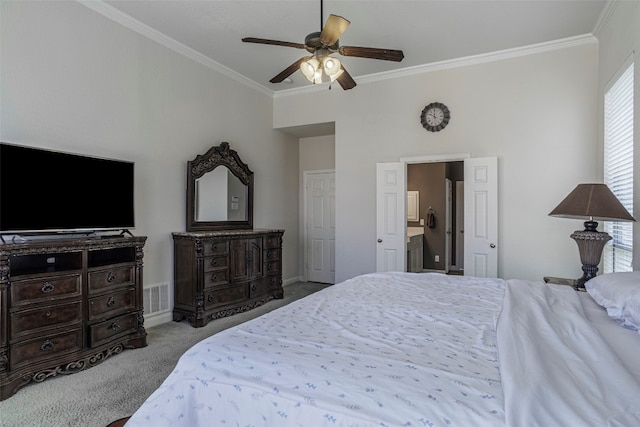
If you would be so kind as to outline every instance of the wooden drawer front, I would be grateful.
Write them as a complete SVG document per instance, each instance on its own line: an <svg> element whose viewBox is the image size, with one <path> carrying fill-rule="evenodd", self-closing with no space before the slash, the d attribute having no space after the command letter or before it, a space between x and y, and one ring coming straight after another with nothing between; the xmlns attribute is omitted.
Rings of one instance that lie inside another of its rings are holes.
<svg viewBox="0 0 640 427"><path fill-rule="evenodd" d="M124 290L110 293L99 297L91 298L89 301L89 320L91 321L113 317L127 312L135 310L135 288L129 288Z"/></svg>
<svg viewBox="0 0 640 427"><path fill-rule="evenodd" d="M276 274L280 272L281 270L281 261L279 260L275 260L271 261L265 262L265 275Z"/></svg>
<svg viewBox="0 0 640 427"><path fill-rule="evenodd" d="M12 302L12 307L46 301L50 301L77 296L81 296L81 274L73 274L54 276L48 275L35 279L11 282L10 286Z"/></svg>
<svg viewBox="0 0 640 427"><path fill-rule="evenodd" d="M115 287L126 286L126 285L133 286L134 278L134 267L133 266L128 266L113 268L90 272L88 276L89 289L89 293L102 292Z"/></svg>
<svg viewBox="0 0 640 427"><path fill-rule="evenodd" d="M204 278L204 289L219 286L223 286L228 284L228 270L224 269L226 270L221 270L209 272L205 273Z"/></svg>
<svg viewBox="0 0 640 427"><path fill-rule="evenodd" d="M219 255L224 255L228 254L229 242L227 241L207 241L203 243L204 251L204 256Z"/></svg>
<svg viewBox="0 0 640 427"><path fill-rule="evenodd" d="M90 346L95 347L108 342L121 336L133 333L137 330L138 321L137 320L137 313L132 313L98 323L90 326Z"/></svg>
<svg viewBox="0 0 640 427"><path fill-rule="evenodd" d="M26 364L35 363L42 360L48 359L61 354L82 350L82 329L77 329L57 334L53 334L11 345L10 350L10 364L12 370Z"/></svg>
<svg viewBox="0 0 640 427"><path fill-rule="evenodd" d="M67 304L20 311L11 314L11 339L13 340L27 334L38 332L49 329L54 329L58 330L62 327L80 323L82 318L82 305L80 301L67 303Z"/></svg>
<svg viewBox="0 0 640 427"><path fill-rule="evenodd" d="M281 249L268 249L263 251L263 254L265 262L267 262L271 260L279 260L281 257Z"/></svg>
<svg viewBox="0 0 640 427"><path fill-rule="evenodd" d="M207 272L221 269L225 269L229 266L229 261L228 256L223 256L205 257L203 260L204 267L204 271Z"/></svg>
<svg viewBox="0 0 640 427"><path fill-rule="evenodd" d="M265 241L265 248L280 248L281 246L281 240L280 236L276 235L267 235L269 236L265 236L264 243Z"/></svg>
<svg viewBox="0 0 640 427"><path fill-rule="evenodd" d="M249 297L252 298L260 296L268 293L273 290L277 289L279 282L278 276L269 276L264 278L250 283L249 288Z"/></svg>
<svg viewBox="0 0 640 427"><path fill-rule="evenodd" d="M204 300L205 310L209 309L216 306L233 303L247 299L247 287L246 283L241 285L212 290L205 291L204 296Z"/></svg>

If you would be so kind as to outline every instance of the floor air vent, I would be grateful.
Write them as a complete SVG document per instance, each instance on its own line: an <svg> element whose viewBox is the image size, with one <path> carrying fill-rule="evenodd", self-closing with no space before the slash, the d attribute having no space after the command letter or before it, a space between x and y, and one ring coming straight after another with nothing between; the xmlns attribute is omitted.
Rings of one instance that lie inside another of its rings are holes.
<svg viewBox="0 0 640 427"><path fill-rule="evenodd" d="M144 315L152 315L169 311L169 283L161 283L144 289L144 294L143 298L144 306Z"/></svg>

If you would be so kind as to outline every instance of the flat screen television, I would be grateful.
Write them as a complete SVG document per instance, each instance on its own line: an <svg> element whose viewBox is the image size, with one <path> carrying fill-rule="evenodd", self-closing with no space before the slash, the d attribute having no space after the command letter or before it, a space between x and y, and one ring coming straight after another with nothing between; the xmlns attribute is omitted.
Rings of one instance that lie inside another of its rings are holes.
<svg viewBox="0 0 640 427"><path fill-rule="evenodd" d="M52 233L115 230L127 230L134 227L134 162L73 154L0 142L0 234Z"/></svg>

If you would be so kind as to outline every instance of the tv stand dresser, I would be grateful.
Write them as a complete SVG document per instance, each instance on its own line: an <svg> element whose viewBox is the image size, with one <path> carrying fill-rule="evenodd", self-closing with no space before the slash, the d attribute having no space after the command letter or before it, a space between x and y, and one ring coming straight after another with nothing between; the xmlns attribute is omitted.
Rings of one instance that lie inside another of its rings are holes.
<svg viewBox="0 0 640 427"><path fill-rule="evenodd" d="M128 348L146 347L146 332L144 328L142 289L143 247L147 237L98 237L79 237L29 241L17 243L0 242L0 401L9 398L21 387L33 381L38 382L60 374L71 374L91 367Z"/></svg>

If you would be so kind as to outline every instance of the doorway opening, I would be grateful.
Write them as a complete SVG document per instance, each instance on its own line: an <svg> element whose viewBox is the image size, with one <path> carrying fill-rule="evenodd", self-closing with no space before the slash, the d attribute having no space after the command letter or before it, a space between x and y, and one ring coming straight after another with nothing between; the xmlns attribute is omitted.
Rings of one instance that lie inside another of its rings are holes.
<svg viewBox="0 0 640 427"><path fill-rule="evenodd" d="M407 193L413 195L417 209L407 215L407 271L435 271L450 274L463 274L464 254L464 161L454 161L407 164ZM409 202L406 206L413 206Z"/></svg>

